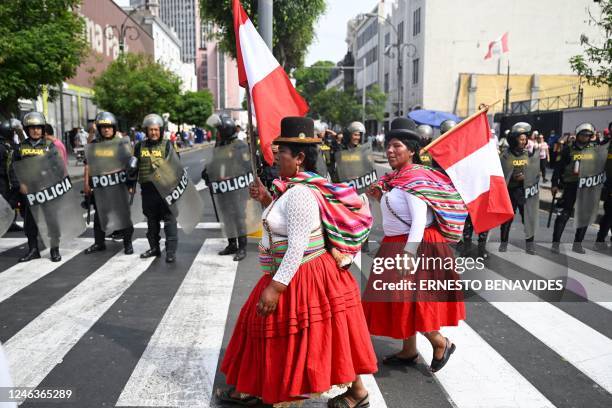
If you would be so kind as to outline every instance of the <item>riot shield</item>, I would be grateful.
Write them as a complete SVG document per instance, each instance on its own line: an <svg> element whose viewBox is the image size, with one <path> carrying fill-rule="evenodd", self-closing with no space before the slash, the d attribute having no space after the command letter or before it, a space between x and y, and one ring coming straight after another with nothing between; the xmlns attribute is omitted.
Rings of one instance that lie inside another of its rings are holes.
<svg viewBox="0 0 612 408"><path fill-rule="evenodd" d="M25 198L26 203L29 207L38 228L40 237L46 246L51 247L59 246L60 242L67 242L83 233L86 228L83 210L80 206L80 198L67 173L63 159L58 150L52 149L44 155L25 158L14 163L14 169L21 186L26 191Z"/></svg>
<svg viewBox="0 0 612 408"><path fill-rule="evenodd" d="M131 214L130 197L127 186L127 174L126 170L131 154L131 146L128 139L116 138L108 141L86 145L85 150L90 176L89 184L93 190L96 206L102 230L108 232L125 229L133 225Z"/></svg>
<svg viewBox="0 0 612 408"><path fill-rule="evenodd" d="M7 201L0 194L0 238L7 232L11 225L14 219L15 213Z"/></svg>
<svg viewBox="0 0 612 408"><path fill-rule="evenodd" d="M249 146L241 141L235 141L228 145L215 147L212 160L206 167L209 180L209 186L221 221L224 234L231 238L247 235L256 232L260 229L261 213L261 205L256 201L250 198L248 190L249 184L255 180L251 167Z"/></svg>
<svg viewBox="0 0 612 408"><path fill-rule="evenodd" d="M580 162L579 176L574 218L575 228L580 228L585 227L594 222L596 217L599 206L600 195L606 179L605 167L608 151L608 144L592 146L582 151L582 158Z"/></svg>
<svg viewBox="0 0 612 408"><path fill-rule="evenodd" d="M195 228L199 222L203 214L203 202L192 181L181 164L176 152L172 151L166 160L160 160L153 174L153 183L164 201L186 234L190 234Z"/></svg>
<svg viewBox="0 0 612 408"><path fill-rule="evenodd" d="M317 171L318 172L316 173L325 178L328 178L328 170L324 154L324 153L319 147L319 149L316 166Z"/></svg>
<svg viewBox="0 0 612 408"><path fill-rule="evenodd" d="M339 181L346 183L354 187L359 194L364 193L369 186L377 181L378 179L372 156L372 151L370 145L362 145L352 149L338 151L335 155L336 169Z"/></svg>
<svg viewBox="0 0 612 408"><path fill-rule="evenodd" d="M514 166L512 165L512 161L508 158L511 153L510 153L509 149L506 149L502 151L500 155L500 159L504 176L507 185L509 183L514 169Z"/></svg>
<svg viewBox="0 0 612 408"><path fill-rule="evenodd" d="M528 159L528 162L524 169L524 182L523 182L525 194L524 215L524 223L525 237L528 238L534 237L538 227L539 215L539 191L540 169L539 149L538 147Z"/></svg>

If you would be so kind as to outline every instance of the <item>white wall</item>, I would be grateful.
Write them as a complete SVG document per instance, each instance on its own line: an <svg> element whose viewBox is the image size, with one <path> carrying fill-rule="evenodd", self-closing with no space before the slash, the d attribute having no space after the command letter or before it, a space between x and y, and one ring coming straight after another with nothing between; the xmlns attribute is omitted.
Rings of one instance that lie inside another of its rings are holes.
<svg viewBox="0 0 612 408"><path fill-rule="evenodd" d="M179 76L181 68L181 63L180 54L181 50L180 43L178 43L169 36L159 25L154 22L152 25L154 44L154 56L155 60L161 63Z"/></svg>
<svg viewBox="0 0 612 408"><path fill-rule="evenodd" d="M603 39L603 34L588 24L587 5L597 12L600 6L590 0L402 0L412 3L425 3L426 11L421 17L425 43L418 52L425 55L423 70L425 75L423 102L425 108L449 111L453 110L459 73L497 73L498 68L497 59L484 60L489 42L495 40L505 32L509 32L509 39L511 74L573 74L568 61L571 56L582 53L583 49L579 42L581 33L585 33L592 39ZM502 63L501 71L505 74L506 62Z"/></svg>

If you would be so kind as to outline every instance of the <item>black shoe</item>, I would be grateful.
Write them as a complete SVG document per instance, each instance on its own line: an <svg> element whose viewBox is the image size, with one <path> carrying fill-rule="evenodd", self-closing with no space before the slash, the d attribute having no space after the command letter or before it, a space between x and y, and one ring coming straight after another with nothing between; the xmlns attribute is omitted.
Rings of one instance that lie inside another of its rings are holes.
<svg viewBox="0 0 612 408"><path fill-rule="evenodd" d="M579 242L574 242L572 247L572 251L579 254L585 254L586 252L583 248L581 243Z"/></svg>
<svg viewBox="0 0 612 408"><path fill-rule="evenodd" d="M61 257L58 247L52 247L50 250L50 258L52 262L60 262L62 258Z"/></svg>
<svg viewBox="0 0 612 408"><path fill-rule="evenodd" d="M555 254L560 254L560 243L556 242L553 242L551 248L551 252Z"/></svg>
<svg viewBox="0 0 612 408"><path fill-rule="evenodd" d="M124 254L129 255L133 254L134 252L133 248L132 243L131 241L124 241Z"/></svg>
<svg viewBox="0 0 612 408"><path fill-rule="evenodd" d="M157 257L161 256L161 252L159 248L152 248L148 250L140 255L140 258L144 259L152 257Z"/></svg>
<svg viewBox="0 0 612 408"><path fill-rule="evenodd" d="M239 248L236 253L236 254L233 259L235 261L240 261L246 258L247 254L246 253L246 249L244 248Z"/></svg>
<svg viewBox="0 0 612 408"><path fill-rule="evenodd" d="M106 245L104 244L97 244L95 243L89 247L85 250L85 254L91 254L95 252L105 251L106 249Z"/></svg>
<svg viewBox="0 0 612 408"><path fill-rule="evenodd" d="M489 254L487 250L486 249L486 242L479 242L478 244L477 257L479 257L486 261L489 258Z"/></svg>
<svg viewBox="0 0 612 408"><path fill-rule="evenodd" d="M222 251L218 252L218 255L229 255L237 253L238 249L238 247L234 244L228 244L228 246L224 249Z"/></svg>
<svg viewBox="0 0 612 408"><path fill-rule="evenodd" d="M604 251L607 249L608 249L607 243L604 241L596 241L594 244L594 249L598 251Z"/></svg>
<svg viewBox="0 0 612 408"><path fill-rule="evenodd" d="M431 361L430 369L432 372L436 372L443 368L446 364L453 353L455 351L456 347L454 343L449 346L450 341L447 338L445 348L443 355L441 359L432 358L432 363Z"/></svg>
<svg viewBox="0 0 612 408"><path fill-rule="evenodd" d="M507 248L508 244L507 242L501 242L499 246L498 252L507 252Z"/></svg>
<svg viewBox="0 0 612 408"><path fill-rule="evenodd" d="M536 255L535 243L533 242L526 242L526 245L525 252L530 255Z"/></svg>
<svg viewBox="0 0 612 408"><path fill-rule="evenodd" d="M18 261L19 262L28 262L34 259L38 259L41 258L38 248L31 248L25 256L21 257Z"/></svg>
<svg viewBox="0 0 612 408"><path fill-rule="evenodd" d="M167 253L166 256L165 262L168 263L174 263L176 260L175 254L173 253Z"/></svg>

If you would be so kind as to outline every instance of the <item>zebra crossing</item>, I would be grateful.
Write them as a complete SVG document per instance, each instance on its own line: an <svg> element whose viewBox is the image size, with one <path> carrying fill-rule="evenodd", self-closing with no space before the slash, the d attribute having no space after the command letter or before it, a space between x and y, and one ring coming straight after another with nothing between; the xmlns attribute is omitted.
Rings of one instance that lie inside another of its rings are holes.
<svg viewBox="0 0 612 408"><path fill-rule="evenodd" d="M179 246L179 263L167 266L162 260L123 254L120 243L110 243L106 252L85 256L82 251L93 242L89 237L78 238L62 249L62 262L54 263L45 258L21 265L8 256L26 241L19 237L0 238L0 338L16 386L47 388L74 387L76 399L59 405L40 401L25 401L21 407L65 406L70 407L215 407L214 390L225 383L217 368L242 303L259 277L254 241L249 244L249 257L239 264L216 253L225 246L215 223L204 223L201 229ZM364 376L372 407L449 407L466 408L489 407L611 407L612 403L612 256L588 249L586 256L569 252L556 258L540 246L538 256L526 256L518 243L504 253L493 252L483 277L500 280L547 278L564 274L573 281L565 302L548 302L535 292L523 292L519 302L482 292L466 301L467 319L458 326L442 330L458 347L447 366L434 376L426 370L433 352L427 339L418 335L419 364L413 368L391 368L380 365L380 371L372 376ZM400 341L373 338L379 359L400 348ZM306 407L324 407L326 399L342 390L336 390L305 403ZM359 280L367 279L369 261L365 255L363 270L353 270ZM133 241L136 254L149 246L143 237Z"/></svg>

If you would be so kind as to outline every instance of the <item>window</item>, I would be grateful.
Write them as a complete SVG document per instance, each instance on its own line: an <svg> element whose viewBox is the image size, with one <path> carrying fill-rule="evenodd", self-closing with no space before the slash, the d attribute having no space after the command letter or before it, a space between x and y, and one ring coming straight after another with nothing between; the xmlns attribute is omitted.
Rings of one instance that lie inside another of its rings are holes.
<svg viewBox="0 0 612 408"><path fill-rule="evenodd" d="M385 49L390 45L391 41L390 37L390 33L388 33L385 35L384 44Z"/></svg>
<svg viewBox="0 0 612 408"><path fill-rule="evenodd" d="M413 36L414 36L418 35L421 31L421 9L419 8L413 12Z"/></svg>
<svg viewBox="0 0 612 408"><path fill-rule="evenodd" d="M378 34L378 25L377 21L373 21L358 35L357 40L357 47L360 48L364 45L372 38Z"/></svg>
<svg viewBox="0 0 612 408"><path fill-rule="evenodd" d="M412 82L413 84L417 84L419 81L419 59L417 58L418 59L413 59L412 63L412 67L413 71L412 74Z"/></svg>
<svg viewBox="0 0 612 408"><path fill-rule="evenodd" d="M366 63L366 67L367 66L377 61L378 55L378 47L374 47L368 51L364 56L359 59L358 64L359 67L362 67L364 58L365 58Z"/></svg>
<svg viewBox="0 0 612 408"><path fill-rule="evenodd" d="M387 93L389 92L389 73L385 73L384 78L384 92Z"/></svg>
<svg viewBox="0 0 612 408"><path fill-rule="evenodd" d="M397 28L398 34L398 43L400 44L404 42L404 23L403 21L399 23Z"/></svg>

